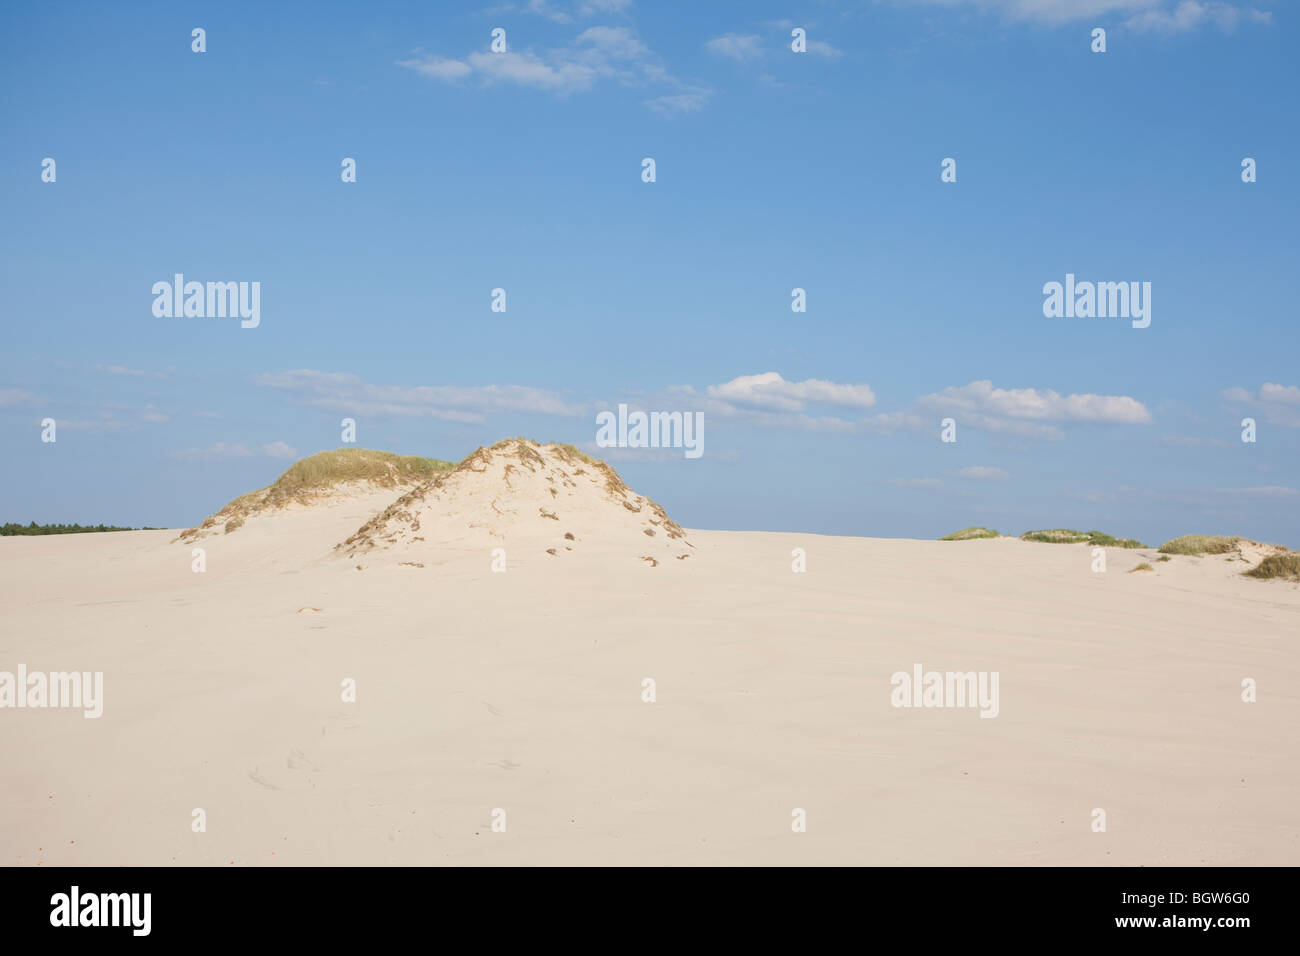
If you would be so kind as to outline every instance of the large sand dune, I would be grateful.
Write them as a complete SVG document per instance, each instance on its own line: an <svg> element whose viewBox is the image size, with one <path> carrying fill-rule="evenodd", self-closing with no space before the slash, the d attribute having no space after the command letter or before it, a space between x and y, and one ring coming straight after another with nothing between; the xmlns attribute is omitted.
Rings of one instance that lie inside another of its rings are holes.
<svg viewBox="0 0 1300 956"><path fill-rule="evenodd" d="M1300 864L1295 734L1300 722L1300 588L1241 577L1245 563L1179 556L1150 572L1126 573L1155 552L1110 550L1107 573L1092 573L1089 548L1004 539L943 542L689 531L691 559L645 563L627 538L684 548L684 539L642 535L638 520L662 514L643 505L626 528L601 526L587 497L551 496L559 522L527 513L559 464L550 451L534 471L511 475L518 517L440 545L456 481L429 488L374 525L400 488L260 517L236 533L205 537L206 572L192 572L192 546L166 531L0 539L0 669L103 671L104 715L94 720L74 710L0 710L5 809L0 816L0 862L13 865L140 864L838 863L843 864ZM918 665L942 671L999 672L1000 712L891 707L891 675ZM581 545L553 556L545 550L570 527ZM1258 681L1258 703L1241 702L1242 679ZM500 538L509 560L504 574L491 569ZM793 548L806 549L807 573L791 571ZM1107 811L1107 832L1091 831L1093 808ZM807 811L807 833L791 832L794 809ZM365 547L334 548L367 526ZM343 680L356 680L356 703L341 701ZM207 832L192 832L193 809L206 811ZM644 679L655 680L656 702L642 702ZM505 810L506 832L491 830L494 809Z"/></svg>

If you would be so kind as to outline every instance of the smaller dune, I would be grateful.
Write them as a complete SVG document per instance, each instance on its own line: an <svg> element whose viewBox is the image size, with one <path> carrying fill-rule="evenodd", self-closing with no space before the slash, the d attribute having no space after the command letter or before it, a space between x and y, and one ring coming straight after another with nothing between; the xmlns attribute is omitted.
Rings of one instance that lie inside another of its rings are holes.
<svg viewBox="0 0 1300 956"><path fill-rule="evenodd" d="M1135 539L1123 539L1098 531L1088 531L1084 532L1071 529L1050 529L1052 530L1030 531L1021 535L1021 540L1049 543L1082 543L1094 546L1132 549L1147 547Z"/></svg>
<svg viewBox="0 0 1300 956"><path fill-rule="evenodd" d="M952 541L997 538L1001 535L995 530L978 526L974 526L959 530L937 539L943 541Z"/></svg>
<svg viewBox="0 0 1300 956"><path fill-rule="evenodd" d="M249 517L282 510L292 506L305 506L343 496L382 489L404 489L415 485L454 467L452 463L418 456L402 456L389 452L365 449L343 448L324 452L297 461L269 486L240 496L209 517L200 525L182 532L176 540L187 542L211 535L238 531Z"/></svg>

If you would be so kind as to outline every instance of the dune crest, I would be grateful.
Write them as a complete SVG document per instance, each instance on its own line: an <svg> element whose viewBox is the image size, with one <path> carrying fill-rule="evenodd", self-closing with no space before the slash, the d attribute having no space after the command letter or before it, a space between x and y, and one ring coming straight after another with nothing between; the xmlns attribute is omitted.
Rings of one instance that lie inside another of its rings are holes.
<svg viewBox="0 0 1300 956"><path fill-rule="evenodd" d="M682 528L669 518L662 507L629 488L612 467L567 445L544 444L518 437L477 449L452 469L413 488L335 548L348 556L370 551L440 546L489 547L504 544L538 549L557 557L589 547L613 548L653 568L667 559L685 559L693 549Z"/></svg>

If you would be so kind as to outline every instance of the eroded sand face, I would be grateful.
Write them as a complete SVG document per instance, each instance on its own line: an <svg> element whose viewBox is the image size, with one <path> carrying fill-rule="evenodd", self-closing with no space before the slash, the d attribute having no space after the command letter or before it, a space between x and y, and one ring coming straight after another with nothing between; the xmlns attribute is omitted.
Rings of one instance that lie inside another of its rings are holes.
<svg viewBox="0 0 1300 956"><path fill-rule="evenodd" d="M249 521L237 534L205 538L207 572L191 572L191 548L170 531L0 539L0 669L104 671L104 716L91 720L72 710L0 710L0 760L5 768L0 860L5 864L681 864L736 863L1157 865L1164 864L1300 864L1295 728L1300 725L1300 588L1239 577L1247 563L1179 557L1148 572L1125 573L1155 553L1110 550L1108 572L1092 574L1088 547L995 540L940 542L690 531L692 558L648 566L619 539L557 556L507 543L508 571L493 574L487 547L427 547L415 563L404 548L346 557L333 548L392 501L382 496ZM892 708L890 676L920 663L925 669L1000 673L1000 713L992 720L971 709ZM807 573L791 573L793 548L807 549ZM1258 703L1240 701L1245 677L1258 681ZM1107 832L1090 831L1092 809L1106 809ZM357 703L341 702L341 682L356 680ZM807 833L791 832L794 809L807 811ZM206 811L206 833L191 831L193 809ZM491 831L493 809L506 811L506 833ZM656 702L642 702L642 679L655 680Z"/></svg>

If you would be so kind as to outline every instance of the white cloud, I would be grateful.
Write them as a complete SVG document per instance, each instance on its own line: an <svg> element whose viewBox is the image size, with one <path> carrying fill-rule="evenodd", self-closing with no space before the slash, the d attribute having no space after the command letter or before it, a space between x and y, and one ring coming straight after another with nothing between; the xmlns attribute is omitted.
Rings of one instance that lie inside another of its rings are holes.
<svg viewBox="0 0 1300 956"><path fill-rule="evenodd" d="M221 460L242 457L249 457L254 454L247 446L241 443L229 444L222 442L218 442L205 448L190 448L173 452L171 457L181 460L190 461L202 461Z"/></svg>
<svg viewBox="0 0 1300 956"><path fill-rule="evenodd" d="M778 372L768 372L755 375L741 376L720 385L712 385L707 388L708 396L731 403L791 412L801 411L809 404L822 404L846 407L869 408L875 404L875 396L868 385L839 384L824 380L811 379L800 382L787 382Z"/></svg>
<svg viewBox="0 0 1300 956"><path fill-rule="evenodd" d="M282 441L277 441L261 446L260 451L265 455L269 457L281 459L291 459L297 457L297 452L295 448Z"/></svg>
<svg viewBox="0 0 1300 956"><path fill-rule="evenodd" d="M717 55L732 59L738 62L750 62L762 56L761 40L757 35L729 33L709 40L705 44L705 48Z"/></svg>
<svg viewBox="0 0 1300 956"><path fill-rule="evenodd" d="M150 371L135 369L120 365L101 365L94 366L97 370L114 375L134 377L145 377L157 379L168 379L169 372Z"/></svg>
<svg viewBox="0 0 1300 956"><path fill-rule="evenodd" d="M584 30L576 39L577 44L585 44L613 58L626 59L639 59L651 56L650 52L631 29L623 27L596 26Z"/></svg>
<svg viewBox="0 0 1300 956"><path fill-rule="evenodd" d="M996 14L1009 21L1035 23L1052 26L1095 20L1100 17L1119 18L1124 26L1140 31L1186 32L1209 24L1229 32L1243 22L1270 23L1272 15L1253 6L1216 0L896 0L910 6L944 6L952 8L972 7L982 12Z"/></svg>
<svg viewBox="0 0 1300 956"><path fill-rule="evenodd" d="M1300 386L1285 386L1267 383L1260 388L1260 400L1267 404L1277 404L1300 405Z"/></svg>
<svg viewBox="0 0 1300 956"><path fill-rule="evenodd" d="M603 81L611 81L633 87L656 85L671 87L674 92L646 102L647 107L668 115L703 108L708 91L683 84L670 75L659 57L646 47L634 30L627 27L595 26L584 30L568 45L539 52L512 47L505 53L474 51L459 59L424 52L397 61L397 65L438 81L448 82L471 81L483 87L505 84L536 89L562 97L590 90Z"/></svg>
<svg viewBox="0 0 1300 956"><path fill-rule="evenodd" d="M671 116L700 111L707 103L711 95L707 90L698 92L667 95L658 97L645 101L645 105L653 111L665 116Z"/></svg>
<svg viewBox="0 0 1300 956"><path fill-rule="evenodd" d="M443 80L453 80L463 78L473 72L473 68L468 64L458 60L428 55L405 60L397 61L400 66L406 67L424 75Z"/></svg>
<svg viewBox="0 0 1300 956"><path fill-rule="evenodd" d="M289 459L297 456L297 452L293 447L282 441L277 441L259 446L255 451L243 443L235 443L217 442L204 448L190 448L176 451L171 454L172 458L185 461L211 461L250 457L260 455L280 459Z"/></svg>
<svg viewBox="0 0 1300 956"><path fill-rule="evenodd" d="M1300 387L1268 383L1264 383L1256 394L1240 387L1229 388L1221 392L1221 396L1231 404L1242 405L1255 409L1267 423L1300 429Z"/></svg>
<svg viewBox="0 0 1300 956"><path fill-rule="evenodd" d="M1010 473L1000 467L986 466L968 466L961 469L957 472L959 477L975 480L992 481L1006 480L1010 478Z"/></svg>
<svg viewBox="0 0 1300 956"><path fill-rule="evenodd" d="M579 18L604 14L620 14L626 12L632 5L632 0L578 0L572 3L566 3L559 0L529 0L520 8L509 4L495 10L510 11L520 9L525 12L540 16L558 23L570 23Z"/></svg>
<svg viewBox="0 0 1300 956"><path fill-rule="evenodd" d="M1225 2L1200 2L1196 0L1182 0L1173 6L1159 6L1137 13L1126 20L1125 25L1133 29L1143 31L1147 30L1170 33L1186 32L1207 24L1211 24L1226 32L1232 32L1241 22L1266 23L1271 22L1271 14L1249 7L1241 7Z"/></svg>
<svg viewBox="0 0 1300 956"><path fill-rule="evenodd" d="M836 48L829 43L824 41L812 39L807 39L806 44L807 52L831 59L837 58L842 55L842 51Z"/></svg>
<svg viewBox="0 0 1300 956"><path fill-rule="evenodd" d="M1230 443L1222 439L1193 436L1164 436L1161 440L1162 444L1172 447L1184 447L1188 448L1199 447L1228 447Z"/></svg>
<svg viewBox="0 0 1300 956"><path fill-rule="evenodd" d="M556 393L525 386L399 386L370 384L353 374L302 369L262 375L255 378L256 384L285 391L298 403L353 414L426 417L466 423L482 423L487 413L508 411L570 416L581 414L584 409L565 401Z"/></svg>
<svg viewBox="0 0 1300 956"><path fill-rule="evenodd" d="M669 397L694 403L692 407L714 417L770 427L822 431L887 434L901 430L935 430L944 416L957 418L959 425L1038 439L1064 438L1061 423L1146 424L1153 420L1145 405L1131 397L1088 394L1061 395L1053 390L995 388L990 381L978 381L920 397L911 407L860 417L809 414L814 405L864 411L876 405L876 395L867 384L845 384L824 380L787 381L777 372L740 376L722 384L708 386L702 395L688 385L668 389ZM963 477L1001 478L1000 469L990 469L982 476L977 467Z"/></svg>
<svg viewBox="0 0 1300 956"><path fill-rule="evenodd" d="M940 490L943 486L942 480L937 478L924 477L920 478L897 479L889 481L888 484L894 485L900 487L910 488L920 490Z"/></svg>
<svg viewBox="0 0 1300 956"><path fill-rule="evenodd" d="M1282 486L1256 486L1243 488L1225 489L1226 493L1248 497L1254 497L1270 499L1283 498L1291 499L1300 495L1300 489Z"/></svg>
<svg viewBox="0 0 1300 956"><path fill-rule="evenodd" d="M1132 397L1089 394L1061 395L1055 391L1030 388L999 389L986 379L958 387L951 387L918 399L917 406L934 414L955 418L959 425L972 425L992 431L1001 431L1032 437L1058 438L1062 436L1060 429L1049 423L1076 422L1110 424L1145 424L1153 420L1146 406Z"/></svg>
<svg viewBox="0 0 1300 956"><path fill-rule="evenodd" d="M487 83L505 82L528 86L563 95L591 88L600 76L595 68L566 57L553 57L549 64L530 52L489 53L475 52L468 55L465 76L474 71Z"/></svg>
<svg viewBox="0 0 1300 956"><path fill-rule="evenodd" d="M36 395L24 389L15 388L13 389L0 389L0 408L7 407L14 407L32 404L38 400Z"/></svg>

